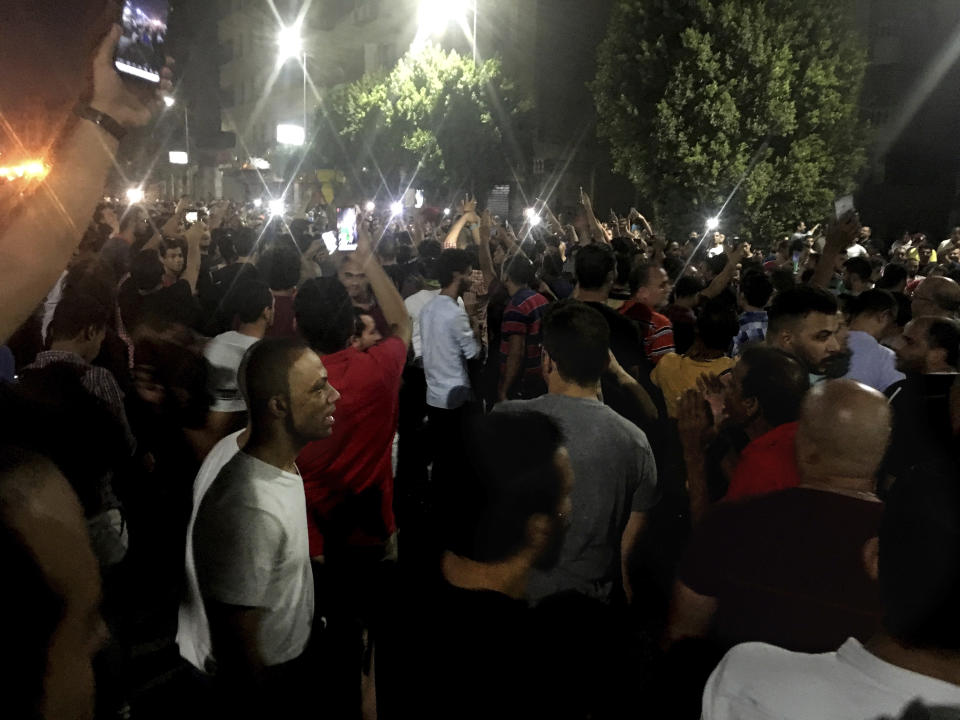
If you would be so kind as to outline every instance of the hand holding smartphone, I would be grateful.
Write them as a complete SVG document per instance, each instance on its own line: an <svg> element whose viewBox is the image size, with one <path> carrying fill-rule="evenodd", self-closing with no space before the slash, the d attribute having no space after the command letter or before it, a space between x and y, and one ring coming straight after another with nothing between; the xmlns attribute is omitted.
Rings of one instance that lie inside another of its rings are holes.
<svg viewBox="0 0 960 720"><path fill-rule="evenodd" d="M119 40L114 60L115 67L120 73L153 84L159 84L161 80L161 72L165 65L166 59L164 47L166 39L169 10L168 0L125 0L123 7L121 20L122 34Z"/></svg>

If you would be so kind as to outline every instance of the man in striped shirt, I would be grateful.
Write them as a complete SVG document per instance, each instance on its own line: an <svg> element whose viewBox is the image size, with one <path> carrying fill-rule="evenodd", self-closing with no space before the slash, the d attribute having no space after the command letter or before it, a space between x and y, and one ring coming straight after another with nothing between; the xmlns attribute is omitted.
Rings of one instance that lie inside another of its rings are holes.
<svg viewBox="0 0 960 720"><path fill-rule="evenodd" d="M653 366L663 355L675 352L672 322L668 318L655 310L663 305L669 296L671 288L669 277L663 268L650 262L640 261L634 268L630 277L631 298L620 308L620 312L636 322L640 327L643 336L644 350L647 358Z"/></svg>
<svg viewBox="0 0 960 720"><path fill-rule="evenodd" d="M506 289L512 295L504 313L501 328L500 361L500 381L498 387L498 402L510 399L530 399L544 394L546 389L541 370L541 318L549 302L544 296L531 290L530 283L535 279L535 271L532 263L525 257L518 254L513 257L504 270Z"/></svg>

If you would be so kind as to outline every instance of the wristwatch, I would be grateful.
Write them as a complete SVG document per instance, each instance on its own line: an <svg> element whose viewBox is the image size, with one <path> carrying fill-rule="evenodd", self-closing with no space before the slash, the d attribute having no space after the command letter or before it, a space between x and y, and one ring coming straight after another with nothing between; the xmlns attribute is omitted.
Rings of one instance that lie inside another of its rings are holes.
<svg viewBox="0 0 960 720"><path fill-rule="evenodd" d="M123 139L127 133L126 129L117 121L109 115L93 108L87 105L79 104L74 109L74 113L80 117L97 125L103 129L119 141Z"/></svg>

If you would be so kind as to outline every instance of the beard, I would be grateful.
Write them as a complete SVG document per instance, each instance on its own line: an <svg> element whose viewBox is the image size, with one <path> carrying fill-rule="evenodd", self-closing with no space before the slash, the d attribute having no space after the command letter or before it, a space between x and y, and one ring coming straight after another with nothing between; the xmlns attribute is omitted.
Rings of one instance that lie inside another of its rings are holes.
<svg viewBox="0 0 960 720"><path fill-rule="evenodd" d="M823 364L823 375L829 379L838 379L844 377L849 371L852 357L852 353L848 350L827 357Z"/></svg>

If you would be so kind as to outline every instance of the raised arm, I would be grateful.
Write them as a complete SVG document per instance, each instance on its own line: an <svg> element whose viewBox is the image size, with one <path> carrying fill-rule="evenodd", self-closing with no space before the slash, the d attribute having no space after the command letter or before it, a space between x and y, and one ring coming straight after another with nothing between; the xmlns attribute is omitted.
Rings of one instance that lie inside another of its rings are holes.
<svg viewBox="0 0 960 720"><path fill-rule="evenodd" d="M724 268L699 295L708 298L714 298L720 295L729 285L732 280L743 257L743 248L741 246L731 252L728 256L728 262Z"/></svg>
<svg viewBox="0 0 960 720"><path fill-rule="evenodd" d="M200 242L208 230L202 222L197 222L192 225L185 235L187 242L187 254L183 278L190 286L192 292L196 294L202 256L201 255Z"/></svg>
<svg viewBox="0 0 960 720"><path fill-rule="evenodd" d="M589 195L581 190L581 202L584 208L585 213L592 241L596 243L606 243L606 238L605 233L601 224L595 215Z"/></svg>
<svg viewBox="0 0 960 720"><path fill-rule="evenodd" d="M367 278L377 302L387 322L391 327L395 336L401 339L406 347L410 346L412 334L412 323L401 296L393 282L384 270L374 253L369 229L366 222L359 222L356 255L363 267Z"/></svg>
<svg viewBox="0 0 960 720"><path fill-rule="evenodd" d="M492 230L492 218L489 209L486 209L480 217L478 250L480 266L485 281L488 287L492 283L496 276L491 254L490 245Z"/></svg>
<svg viewBox="0 0 960 720"><path fill-rule="evenodd" d="M54 285L74 252L103 194L104 186L120 141L101 126L82 118L73 123L62 138L48 174L33 193L18 203L11 213L12 219L0 233L0 340L5 341L21 325ZM109 116L123 128L145 125L159 106L159 93L156 89L139 96L125 85L113 67L113 53L121 33L119 26L113 26L106 38L101 42L93 62L93 93L90 108ZM165 69L161 88L168 91L170 73Z"/></svg>
<svg viewBox="0 0 960 720"><path fill-rule="evenodd" d="M810 284L825 289L829 289L830 281L834 273L834 269L838 255L849 247L858 234L860 225L855 212L851 211L837 222L829 226L823 252L819 260Z"/></svg>

